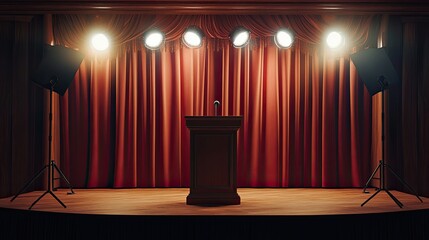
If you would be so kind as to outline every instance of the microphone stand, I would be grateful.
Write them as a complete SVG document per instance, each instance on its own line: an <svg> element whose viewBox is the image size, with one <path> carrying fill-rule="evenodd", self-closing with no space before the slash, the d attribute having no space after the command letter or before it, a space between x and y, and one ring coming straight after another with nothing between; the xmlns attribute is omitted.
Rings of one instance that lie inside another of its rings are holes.
<svg viewBox="0 0 429 240"><path fill-rule="evenodd" d="M216 117L218 114L218 105L221 103L217 100L215 100L214 103L214 107L215 111L214 109L215 113L214 113Z"/></svg>

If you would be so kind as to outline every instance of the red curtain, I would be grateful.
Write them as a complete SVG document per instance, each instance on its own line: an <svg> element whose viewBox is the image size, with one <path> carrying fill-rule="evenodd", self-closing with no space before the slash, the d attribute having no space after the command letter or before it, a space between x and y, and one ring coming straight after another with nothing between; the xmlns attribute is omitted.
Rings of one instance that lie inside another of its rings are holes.
<svg viewBox="0 0 429 240"><path fill-rule="evenodd" d="M33 76L42 55L41 43L43 39L43 18L36 16L1 15L0 20L0 133L0 198L8 197L18 193L22 188L44 164L43 150L48 138L43 138L43 104L43 90L30 80ZM39 178L24 191L33 191L43 186L44 178Z"/></svg>
<svg viewBox="0 0 429 240"><path fill-rule="evenodd" d="M196 16L145 15L127 16L53 15L54 38L56 43L79 49L87 54L72 84L65 95L60 98L61 114L61 165L74 187L189 187L189 132L185 125L184 116L195 115L213 115L213 100L220 100L223 115L242 115L244 120L238 136L238 187L358 187L364 185L371 172L371 98L362 82L358 79L356 70L349 57L349 53L365 47L375 46L380 17L374 16ZM103 28L112 35L113 46L109 53L97 54L84 47L92 28ZM343 52L326 50L323 43L324 32L333 26L339 28L346 34L347 44ZM141 38L142 34L151 27L157 27L166 33L166 43L162 49L155 51L144 49ZM180 36L189 25L199 26L205 33L204 45L198 49L190 49L182 45ZM236 26L243 26L251 30L252 40L247 47L240 49L232 48L228 38L229 34ZM279 27L287 27L294 31L296 39L292 49L277 49L271 37Z"/></svg>
<svg viewBox="0 0 429 240"><path fill-rule="evenodd" d="M429 143L429 103L428 99L429 85L429 72L427 66L429 62L429 31L426 26L428 22L418 18L408 18L406 21L398 23L403 25L402 72L402 84L394 92L388 93L392 96L389 100L389 122L391 126L388 133L394 136L390 142L389 155L394 169L413 190L420 195L429 196L429 150L427 147ZM389 180L396 189L410 192L408 188L392 176ZM390 116L398 116L396 119ZM397 99L393 102L391 99Z"/></svg>

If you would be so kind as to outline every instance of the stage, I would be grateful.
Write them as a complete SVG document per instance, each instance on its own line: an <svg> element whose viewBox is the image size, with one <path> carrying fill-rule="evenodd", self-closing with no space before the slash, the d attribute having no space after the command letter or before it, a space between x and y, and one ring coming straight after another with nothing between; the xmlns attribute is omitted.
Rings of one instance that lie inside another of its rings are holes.
<svg viewBox="0 0 429 240"><path fill-rule="evenodd" d="M375 189L371 189L369 194L362 193L362 189L289 188L239 188L238 192L241 198L241 205L213 206L204 206L186 205L186 197L190 190L186 188L145 188L141 189L74 189L76 194L68 195L68 189L60 189L54 193L68 208L64 208L49 194L44 197L30 210L27 209L44 191L39 191L23 194L10 203L11 198L0 199L0 214L2 234L6 234L6 239L80 239L88 238L103 239L129 239L137 233L139 239L274 239L285 239L292 236L299 237L308 237L313 235L335 239L429 239L429 198L423 198L423 204L415 196L397 191L390 191L405 205L401 210L385 191L380 193L362 208L360 204L373 194Z"/></svg>

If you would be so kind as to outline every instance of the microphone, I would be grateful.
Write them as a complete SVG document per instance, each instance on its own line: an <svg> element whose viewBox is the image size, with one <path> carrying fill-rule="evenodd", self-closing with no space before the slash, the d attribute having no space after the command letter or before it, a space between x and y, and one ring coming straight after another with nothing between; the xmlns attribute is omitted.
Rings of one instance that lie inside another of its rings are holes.
<svg viewBox="0 0 429 240"><path fill-rule="evenodd" d="M217 114L218 106L219 104L220 106L220 102L217 100L215 100L214 103L215 112L215 116L219 115Z"/></svg>

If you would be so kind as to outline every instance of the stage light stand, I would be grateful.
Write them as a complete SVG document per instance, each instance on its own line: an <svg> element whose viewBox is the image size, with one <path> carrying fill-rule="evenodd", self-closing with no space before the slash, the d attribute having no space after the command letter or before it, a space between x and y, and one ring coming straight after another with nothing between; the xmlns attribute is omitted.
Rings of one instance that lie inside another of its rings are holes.
<svg viewBox="0 0 429 240"><path fill-rule="evenodd" d="M411 187L396 174L394 170L389 165L384 162L384 137L385 139L384 132L384 91L388 86L388 82L386 81L384 76L380 76L378 80L381 89L382 99L382 112L381 117L382 125L381 130L382 128L382 137L381 135L382 143L382 159L380 160L378 165L368 180L363 190L364 193L370 193L366 191L371 181L374 177L377 171L380 170L380 188L371 196L367 200L360 205L363 206L378 194L382 191L385 191L394 202L402 209L403 205L386 187L385 181L386 177L385 178L386 169L390 170L391 173L411 192L422 202L422 200Z"/></svg>
<svg viewBox="0 0 429 240"><path fill-rule="evenodd" d="M57 77L50 80L50 95L49 118L49 148L48 155L49 163L42 168L14 197L10 201L12 202L32 184L45 170L48 170L47 189L46 191L33 202L29 208L30 211L34 205L48 193L52 195L65 209L66 205L53 193L54 177L54 170L57 170L61 176L66 182L71 190L66 194L74 194L73 190L70 183L63 173L58 167L54 161L51 157L52 141L52 96L55 85L57 81Z"/></svg>

